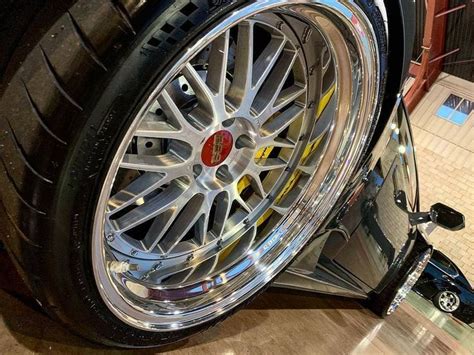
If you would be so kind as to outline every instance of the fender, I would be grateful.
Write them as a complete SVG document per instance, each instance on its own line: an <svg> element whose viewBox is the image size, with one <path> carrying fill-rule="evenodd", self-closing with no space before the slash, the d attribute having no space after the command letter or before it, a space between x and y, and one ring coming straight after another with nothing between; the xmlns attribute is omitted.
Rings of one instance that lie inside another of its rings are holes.
<svg viewBox="0 0 474 355"><path fill-rule="evenodd" d="M387 83L385 90L384 101L382 106L378 123L374 130L372 140L369 146L369 151L374 147L383 131L392 113L392 109L396 105L397 97L401 92L409 71L415 34L415 12L416 10L414 0L377 0L375 3L386 21L386 28L388 28L388 47L389 51L387 60L388 72L386 79ZM381 8L384 4L385 9Z"/></svg>
<svg viewBox="0 0 474 355"><path fill-rule="evenodd" d="M275 286L359 298L366 298L372 292L379 293L394 279L413 250L426 250L430 246L420 231L409 223L408 214L397 206L395 191L402 190L408 193L409 211L418 211L418 185L414 152L408 118L400 95L393 111L390 120L364 165L342 195L326 225L305 250L274 283Z"/></svg>
<svg viewBox="0 0 474 355"><path fill-rule="evenodd" d="M397 26L402 23L402 28L394 28L394 23L390 24L390 17L388 22L390 38L389 37L390 44L397 47L391 47L391 52L398 49L402 50L404 59L401 63L399 60L400 67L399 90L400 92L407 77L411 60L415 36L415 27L416 15L415 0L405 0L391 1L389 0L384 2L391 16L398 17ZM402 35L400 37L400 30ZM399 43L393 43L397 41Z"/></svg>

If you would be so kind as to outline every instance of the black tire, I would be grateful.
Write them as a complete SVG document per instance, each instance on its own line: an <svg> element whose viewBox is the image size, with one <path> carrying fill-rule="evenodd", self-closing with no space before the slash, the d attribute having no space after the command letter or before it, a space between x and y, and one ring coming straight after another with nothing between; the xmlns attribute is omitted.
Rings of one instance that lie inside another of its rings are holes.
<svg viewBox="0 0 474 355"><path fill-rule="evenodd" d="M11 256L31 290L45 310L72 330L94 341L114 346L145 347L169 344L212 326L228 316L230 312L205 324L183 330L161 333L144 331L128 326L113 315L104 303L96 287L91 265L89 239L97 193L115 146L122 136L139 101L180 50L199 37L200 32L245 1L169 0L151 1L142 6L124 6L120 1L80 0L65 8L52 25L45 25L49 9L44 7L35 18L17 45L5 75L5 82L0 91L0 168L2 231ZM372 20L380 42L381 58L384 74L387 50L382 18L371 1L363 4Z"/></svg>

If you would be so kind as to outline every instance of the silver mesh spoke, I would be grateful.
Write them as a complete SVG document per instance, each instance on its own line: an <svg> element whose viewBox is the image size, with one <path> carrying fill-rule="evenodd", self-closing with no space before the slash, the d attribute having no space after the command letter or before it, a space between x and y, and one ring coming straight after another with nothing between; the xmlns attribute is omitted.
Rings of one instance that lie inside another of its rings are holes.
<svg viewBox="0 0 474 355"><path fill-rule="evenodd" d="M176 331L208 322L232 309L273 279L311 239L333 208L361 158L373 125L380 78L376 39L364 13L350 2L321 3L312 1L291 2L282 1L244 3L205 27L193 43L176 43L176 57L170 60L166 70L155 74L158 80L144 97L136 98L144 104L137 109L112 159L100 193L94 219L92 246L93 266L99 292L116 316L127 324L148 331ZM173 37L185 29L187 22L174 27ZM161 59L151 56L150 60L157 59L156 68L162 68ZM444 297L445 304L453 301ZM143 78L146 83L154 78Z"/></svg>
<svg viewBox="0 0 474 355"><path fill-rule="evenodd" d="M161 186L166 182L165 175L157 173L145 173L141 175L125 188L111 197L108 203L108 214L115 213L135 203Z"/></svg>
<svg viewBox="0 0 474 355"><path fill-rule="evenodd" d="M277 61L267 80L263 84L254 101L251 108L256 116L265 115L270 115L277 111L274 107L276 102L289 75L298 55L295 49L285 49ZM304 91L304 88L300 89Z"/></svg>
<svg viewBox="0 0 474 355"><path fill-rule="evenodd" d="M308 84L300 49L287 33L259 21L245 19L233 29L225 31L213 40L196 58L183 65L178 74L157 96L156 101L138 125L131 143L119 166L124 171L134 172L129 183L123 184L112 194L108 203L107 219L111 233L124 240L125 249L135 245L143 257L152 256L160 261L187 255L185 265L168 264L141 274L140 278L165 285L181 284L210 274L230 265L244 254L287 213L292 204L302 192L309 176L315 172L324 151L323 137L328 136L334 121L338 98L334 93L334 64L327 48L320 44L319 65L314 71L312 111L308 109ZM127 253L117 245L120 252ZM313 118L307 116L313 111Z"/></svg>
<svg viewBox="0 0 474 355"><path fill-rule="evenodd" d="M254 41L253 22L249 21L244 21L238 25L238 38L235 52L236 58L235 60L234 79L231 84L228 94L229 101L231 102L234 107L238 107L242 106L245 96L247 96L252 86L253 57L254 47Z"/></svg>
<svg viewBox="0 0 474 355"><path fill-rule="evenodd" d="M194 91L198 101L199 107L202 111L206 113L212 118L218 113L215 106L215 96L200 74L197 71L191 63L188 63L182 70L183 75L189 83Z"/></svg>
<svg viewBox="0 0 474 355"><path fill-rule="evenodd" d="M255 168L256 171L261 172L269 171L274 170L283 169L287 167L288 163L283 160L280 158L265 158L263 159L259 159L256 161Z"/></svg>
<svg viewBox="0 0 474 355"><path fill-rule="evenodd" d="M269 43L256 61L253 66L252 73L252 88L254 92L260 89L275 66L284 48L286 43L286 39L282 36L274 35Z"/></svg>
<svg viewBox="0 0 474 355"><path fill-rule="evenodd" d="M175 204L177 199L186 191L186 188L175 183L172 183L156 196L152 198L147 202L137 206L134 209L115 219L111 219L111 223L117 233L122 233L150 220Z"/></svg>
<svg viewBox="0 0 474 355"><path fill-rule="evenodd" d="M133 169L142 171L163 173L169 176L179 177L181 174L186 173L186 168L189 168L189 162L183 161L182 158L173 154L168 154L161 156L153 156L134 154L126 154L124 157L120 167L128 169Z"/></svg>
<svg viewBox="0 0 474 355"><path fill-rule="evenodd" d="M228 56L229 52L229 44L230 36L229 31L227 31L217 38L213 43L211 47L210 56L208 66L208 72L206 81L207 85L212 91L214 94L219 96L222 101L224 98L226 84Z"/></svg>
<svg viewBox="0 0 474 355"><path fill-rule="evenodd" d="M290 125L297 119L301 117L304 113L304 109L298 105L294 104L288 109L267 121L262 127L261 132L264 137L269 137L273 139L281 133Z"/></svg>

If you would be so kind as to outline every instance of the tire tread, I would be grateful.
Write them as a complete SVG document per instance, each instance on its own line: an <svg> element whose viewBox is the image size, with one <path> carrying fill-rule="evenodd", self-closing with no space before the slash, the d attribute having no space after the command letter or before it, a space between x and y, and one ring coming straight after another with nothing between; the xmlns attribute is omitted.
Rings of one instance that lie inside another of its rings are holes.
<svg viewBox="0 0 474 355"><path fill-rule="evenodd" d="M54 85L63 96L74 106L81 111L83 111L83 107L70 95L65 87L65 85L53 66L41 44L39 47L43 61L48 73L50 78L54 84Z"/></svg>
<svg viewBox="0 0 474 355"><path fill-rule="evenodd" d="M51 294L60 292L52 287L47 262L53 253L44 237L34 227L40 226L43 232L58 222L52 205L54 201L48 200L61 183L60 176L80 134L85 137L81 150L93 149L97 141L102 139L103 127L86 126L87 120L88 100L93 93L84 91L109 75L120 60L121 50L137 37L140 32L140 25L135 14L128 6L134 2L115 0L78 0L73 6L65 10L63 14L30 51L25 61L9 83L10 98L20 92L25 104L9 123L5 117L13 108L7 97L0 97L0 159L4 172L0 172L0 183L5 182L9 185L0 191L7 217L6 222L22 241L20 252L11 252L25 271L28 284L47 312L72 330L95 341L114 346L146 347L175 342L216 325L249 303L268 288L270 283L239 306L208 323L198 327L170 333L154 333L132 330L116 320L112 321L113 314L105 314L103 301L88 296L91 287L84 278L79 280L80 265L64 271L68 279L78 279L78 293L84 297L81 309L77 309L75 313L87 313L96 324L87 325L76 323L55 301ZM162 12L163 20L148 43L141 48L141 56L148 57L150 53L172 53L175 49L174 41L188 41L191 30L196 29L201 19L224 14L224 9L230 9L239 2L231 0L214 1L202 0L161 0L154 3ZM93 20L86 17L87 10L91 14L103 12L111 15L108 22L124 36L116 35L111 43L101 40L99 34L93 32ZM68 173L76 179L77 186L90 184L97 173L96 167L69 166ZM77 68L67 69L72 53L89 64L88 71L75 76ZM15 205L9 205L13 195L29 210L18 212ZM72 253L87 246L83 244L70 242ZM176 29L171 34L161 30L169 22ZM59 100L71 103L51 108L49 104ZM98 325L109 321L109 329L98 329ZM48 147L48 154L38 155L37 150ZM77 132L67 128L68 121L73 122ZM70 256L71 264L78 265L78 261ZM41 192L43 199L36 199Z"/></svg>
<svg viewBox="0 0 474 355"><path fill-rule="evenodd" d="M101 60L97 52L92 45L80 27L75 20L73 16L69 10L67 16L76 35L79 40L81 45L94 62L95 62L103 69L106 71L108 70Z"/></svg>

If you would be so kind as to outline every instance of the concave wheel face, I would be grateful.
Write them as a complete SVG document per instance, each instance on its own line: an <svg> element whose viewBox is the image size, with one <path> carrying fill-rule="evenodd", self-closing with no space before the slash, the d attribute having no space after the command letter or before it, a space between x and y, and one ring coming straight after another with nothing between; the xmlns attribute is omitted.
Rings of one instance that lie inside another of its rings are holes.
<svg viewBox="0 0 474 355"><path fill-rule="evenodd" d="M456 294L450 291L445 291L440 294L438 301L438 304L441 310L442 310L446 312L451 313L455 311L459 308L460 302L459 296Z"/></svg>
<svg viewBox="0 0 474 355"><path fill-rule="evenodd" d="M241 303L268 283L296 254L312 236L337 199L360 157L371 126L378 93L378 60L374 36L363 12L352 4L315 5L305 0L286 7L283 0L263 5L251 4L235 12L203 35L197 43L182 54L165 78L158 82L125 135L105 180L95 217L93 240L93 266L100 293L112 312L127 324L147 330L162 331L186 328L212 319Z"/></svg>

